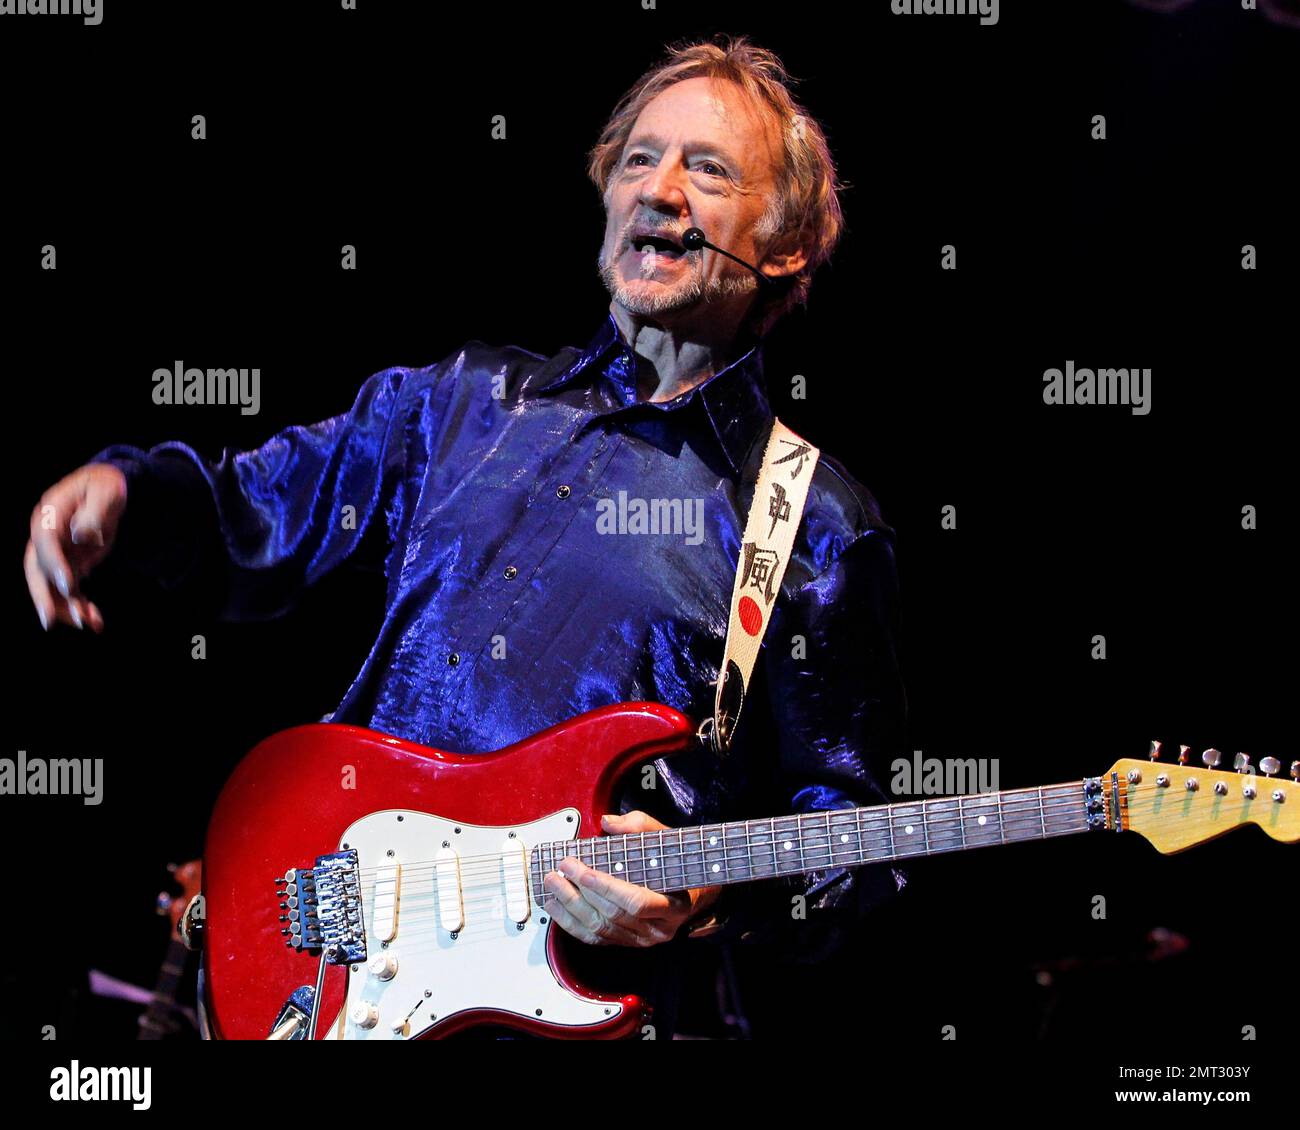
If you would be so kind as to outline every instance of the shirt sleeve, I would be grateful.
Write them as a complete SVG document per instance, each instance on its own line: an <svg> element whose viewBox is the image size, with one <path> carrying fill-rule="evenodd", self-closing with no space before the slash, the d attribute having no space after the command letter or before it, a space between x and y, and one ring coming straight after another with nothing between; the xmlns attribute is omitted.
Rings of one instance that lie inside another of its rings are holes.
<svg viewBox="0 0 1300 1130"><path fill-rule="evenodd" d="M784 812L803 814L887 803L884 781L889 759L905 747L906 699L897 657L899 606L892 531L882 526L868 529L775 613L762 653L774 732L776 789ZM733 917L726 933L777 946L799 960L819 960L835 950L872 908L895 896L908 879L897 865L880 863L850 870L839 867L726 890L716 906ZM795 895L803 895L805 918L794 917Z"/></svg>
<svg viewBox="0 0 1300 1130"><path fill-rule="evenodd" d="M208 461L183 442L166 442L147 451L120 443L95 454L91 462L109 462L123 471L127 480L127 503L113 558L151 576L168 589L194 589L213 601L221 618L234 621L267 619L288 612L301 592L352 555L370 529L380 523L404 458L401 427L394 427L404 384L414 371L397 367L376 373L365 381L350 411L312 425L287 427L257 449L239 453L226 448L217 462Z"/></svg>

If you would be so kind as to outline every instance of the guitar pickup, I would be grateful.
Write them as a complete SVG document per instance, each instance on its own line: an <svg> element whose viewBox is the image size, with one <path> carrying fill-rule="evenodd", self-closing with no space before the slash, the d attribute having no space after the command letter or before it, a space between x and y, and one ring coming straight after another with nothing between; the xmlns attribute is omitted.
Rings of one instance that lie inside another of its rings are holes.
<svg viewBox="0 0 1300 1130"><path fill-rule="evenodd" d="M442 848L435 857L435 873L437 885L439 920L443 929L454 935L464 928L463 894L460 874L458 853L449 848Z"/></svg>
<svg viewBox="0 0 1300 1130"><path fill-rule="evenodd" d="M530 904L528 892L528 857L522 841L517 838L508 838L502 846L501 853L502 878L505 894L506 912L508 919L521 926L530 917Z"/></svg>
<svg viewBox="0 0 1300 1130"><path fill-rule="evenodd" d="M396 935L401 865L378 867L372 897L372 933L379 942L391 942Z"/></svg>

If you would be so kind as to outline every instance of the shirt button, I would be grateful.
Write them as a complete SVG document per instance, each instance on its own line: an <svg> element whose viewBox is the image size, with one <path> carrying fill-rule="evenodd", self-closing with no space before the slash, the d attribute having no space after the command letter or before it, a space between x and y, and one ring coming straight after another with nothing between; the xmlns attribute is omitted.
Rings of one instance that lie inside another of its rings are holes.
<svg viewBox="0 0 1300 1130"><path fill-rule="evenodd" d="M460 657L458 653L453 652L448 655L447 660L448 664L453 667L457 666L460 660Z"/></svg>
<svg viewBox="0 0 1300 1130"><path fill-rule="evenodd" d="M562 484L557 487L556 493L558 498L563 499L567 498L571 492L571 487L567 484Z"/></svg>
<svg viewBox="0 0 1300 1130"><path fill-rule="evenodd" d="M505 568L503 576L504 575L505 579L510 580L514 579L516 576L518 571L515 566L512 565Z"/></svg>

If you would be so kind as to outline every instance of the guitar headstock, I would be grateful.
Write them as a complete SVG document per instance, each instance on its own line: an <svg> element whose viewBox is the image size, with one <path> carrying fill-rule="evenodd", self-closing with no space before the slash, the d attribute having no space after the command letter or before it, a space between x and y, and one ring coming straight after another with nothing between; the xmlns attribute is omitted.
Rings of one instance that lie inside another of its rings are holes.
<svg viewBox="0 0 1300 1130"><path fill-rule="evenodd" d="M1139 832L1162 853L1175 853L1245 825L1256 824L1272 838L1289 843L1300 841L1300 761L1291 762L1289 779L1276 776L1282 766L1274 756L1261 759L1258 773L1245 753L1235 755L1233 771L1219 768L1223 755L1216 749L1205 749L1198 765L1189 763L1190 747L1180 745L1177 763L1161 762L1162 743L1152 741L1149 760L1121 759L1101 780L1108 810L1114 808L1114 793L1118 790L1119 812L1108 812L1108 823L1114 828L1117 815L1122 828Z"/></svg>
<svg viewBox="0 0 1300 1130"><path fill-rule="evenodd" d="M202 875L202 865L200 860L192 860L179 865L168 864L167 869L171 876L173 885L179 888L178 892L165 890L160 892L156 898L155 907L157 914L170 918L172 938L177 936L179 923L189 903L201 891Z"/></svg>

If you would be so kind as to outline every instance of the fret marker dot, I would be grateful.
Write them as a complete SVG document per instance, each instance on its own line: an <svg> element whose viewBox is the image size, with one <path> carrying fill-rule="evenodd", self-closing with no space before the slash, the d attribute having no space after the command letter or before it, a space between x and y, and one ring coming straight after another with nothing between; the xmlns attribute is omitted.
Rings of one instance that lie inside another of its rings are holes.
<svg viewBox="0 0 1300 1130"><path fill-rule="evenodd" d="M657 867L657 859L652 857L649 861L651 867Z"/></svg>
<svg viewBox="0 0 1300 1130"><path fill-rule="evenodd" d="M615 862L615 871L619 871L623 870L623 863L619 862Z"/></svg>
<svg viewBox="0 0 1300 1130"><path fill-rule="evenodd" d="M712 865L712 871L716 873L720 870L720 866L717 862Z"/></svg>
<svg viewBox="0 0 1300 1130"><path fill-rule="evenodd" d="M913 825L906 825L904 830L907 834L911 834L913 831Z"/></svg>
<svg viewBox="0 0 1300 1130"><path fill-rule="evenodd" d="M717 836L711 836L709 840L710 845L713 846L717 844Z"/></svg>
<svg viewBox="0 0 1300 1130"><path fill-rule="evenodd" d="M977 823L982 826L986 824L986 816L982 815L978 817Z"/></svg>
<svg viewBox="0 0 1300 1130"><path fill-rule="evenodd" d="M841 839L841 843L847 843L849 839L848 834L841 834L840 841Z"/></svg>
<svg viewBox="0 0 1300 1130"><path fill-rule="evenodd" d="M792 841L786 840L783 845L784 850L792 850Z"/></svg>

